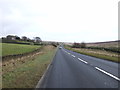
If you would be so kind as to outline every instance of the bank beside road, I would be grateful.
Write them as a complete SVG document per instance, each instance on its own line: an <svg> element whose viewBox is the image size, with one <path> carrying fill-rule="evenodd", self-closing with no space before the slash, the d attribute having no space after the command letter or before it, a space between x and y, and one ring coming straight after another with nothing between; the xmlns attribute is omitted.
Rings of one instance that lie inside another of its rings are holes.
<svg viewBox="0 0 120 90"><path fill-rule="evenodd" d="M37 46L41 48L40 51L36 52L30 54L19 58L15 58L10 60L5 60L7 61L3 62L2 69L3 73L2 71L2 87L5 88L35 88L35 87L45 71L46 71L47 66L49 65L52 59L56 49L57 48L51 45L45 45L47 46L42 46L42 49L41 46ZM26 47L27 48L30 46Z"/></svg>

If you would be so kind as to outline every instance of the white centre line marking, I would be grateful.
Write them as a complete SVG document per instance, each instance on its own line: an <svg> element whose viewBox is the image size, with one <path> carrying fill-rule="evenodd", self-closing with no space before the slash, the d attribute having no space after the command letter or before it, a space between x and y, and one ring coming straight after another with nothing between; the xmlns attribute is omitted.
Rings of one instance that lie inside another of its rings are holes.
<svg viewBox="0 0 120 90"><path fill-rule="evenodd" d="M95 67L96 69L102 72L115 79L119 81L120 81L120 79L117 77L101 69L97 67Z"/></svg>
<svg viewBox="0 0 120 90"><path fill-rule="evenodd" d="M68 54L70 54L69 52Z"/></svg>
<svg viewBox="0 0 120 90"><path fill-rule="evenodd" d="M78 57L79 60L87 64L88 62L85 61L79 58Z"/></svg>
<svg viewBox="0 0 120 90"><path fill-rule="evenodd" d="M70 56L74 57L76 56L72 55Z"/></svg>

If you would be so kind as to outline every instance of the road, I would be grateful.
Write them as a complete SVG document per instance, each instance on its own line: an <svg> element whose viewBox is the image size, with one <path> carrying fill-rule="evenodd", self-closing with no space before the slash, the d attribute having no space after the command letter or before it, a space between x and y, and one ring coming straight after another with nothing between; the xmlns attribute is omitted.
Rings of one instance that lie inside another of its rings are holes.
<svg viewBox="0 0 120 90"><path fill-rule="evenodd" d="M101 59L100 59L93 57L77 53L63 48L62 49L58 49L58 51L57 51L53 61L48 70L46 75L45 76L40 87L45 88L118 88L118 84L120 84L120 79L118 74L118 70L119 66L117 63Z"/></svg>

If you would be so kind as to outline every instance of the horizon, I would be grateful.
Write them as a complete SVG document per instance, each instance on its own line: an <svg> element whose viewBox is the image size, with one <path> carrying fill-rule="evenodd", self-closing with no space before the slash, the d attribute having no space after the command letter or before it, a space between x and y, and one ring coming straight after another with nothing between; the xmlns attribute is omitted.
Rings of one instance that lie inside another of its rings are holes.
<svg viewBox="0 0 120 90"><path fill-rule="evenodd" d="M109 42L120 41L120 40L111 40L113 41L109 40L111 41L104 41L98 42L100 41L94 42L84 42L86 41L78 42L70 42L66 41L62 43L83 43L81 42L88 43L98 43L105 42ZM62 42L60 41L56 41L48 40L44 40L40 39L43 41L48 42ZM11 35L13 36L17 36L21 38L23 37L21 35L21 37L17 35ZM1 36L0 38L4 37L4 38L8 36L9 35L5 36ZM26 36L28 38L32 40L35 38L33 37L34 38L30 38ZM37 36L36 35L36 37L37 37Z"/></svg>

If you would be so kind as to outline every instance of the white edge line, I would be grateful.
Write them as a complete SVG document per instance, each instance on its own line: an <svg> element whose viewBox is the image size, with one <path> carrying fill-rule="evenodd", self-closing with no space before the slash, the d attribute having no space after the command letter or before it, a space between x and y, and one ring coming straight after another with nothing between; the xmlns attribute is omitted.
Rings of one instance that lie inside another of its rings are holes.
<svg viewBox="0 0 120 90"><path fill-rule="evenodd" d="M104 73L117 80L120 81L120 79L117 77L101 69L97 67L95 67L96 69Z"/></svg>

